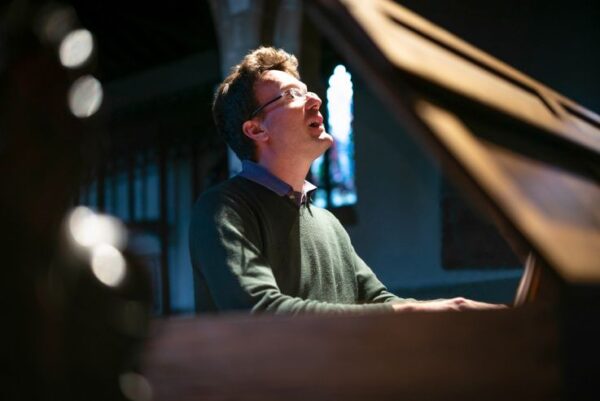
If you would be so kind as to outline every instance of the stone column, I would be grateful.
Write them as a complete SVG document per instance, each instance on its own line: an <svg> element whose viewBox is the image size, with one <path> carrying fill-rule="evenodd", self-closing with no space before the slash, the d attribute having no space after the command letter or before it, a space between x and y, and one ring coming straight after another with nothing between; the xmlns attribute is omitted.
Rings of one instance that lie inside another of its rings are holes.
<svg viewBox="0 0 600 401"><path fill-rule="evenodd" d="M211 7L219 41L221 72L223 77L227 76L232 66L236 64L251 50L261 45L268 45L273 44L277 47L281 47L298 55L300 51L301 0L281 0L270 2L269 6L275 6L275 19L272 37L265 38L264 29L265 0L210 0ZM241 169L241 162L229 148L228 157L229 171L230 175L236 175Z"/></svg>
<svg viewBox="0 0 600 401"><path fill-rule="evenodd" d="M301 50L301 39L302 11L302 0L281 0L277 11L275 25L273 42L274 46L282 48L289 52L294 54L299 58Z"/></svg>

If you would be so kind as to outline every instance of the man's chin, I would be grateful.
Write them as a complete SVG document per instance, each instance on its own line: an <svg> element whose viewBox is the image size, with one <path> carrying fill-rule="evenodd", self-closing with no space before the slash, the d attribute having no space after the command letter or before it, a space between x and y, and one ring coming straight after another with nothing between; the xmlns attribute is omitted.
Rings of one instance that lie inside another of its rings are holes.
<svg viewBox="0 0 600 401"><path fill-rule="evenodd" d="M313 151L315 151L313 159L316 159L321 156L332 146L334 142L333 137L325 132L324 132L319 135L319 137L314 139L318 146L313 146Z"/></svg>
<svg viewBox="0 0 600 401"><path fill-rule="evenodd" d="M332 145L333 145L334 140L332 136L333 135L331 135L325 131L324 131L319 135L318 139L324 142L328 143L327 148L328 148Z"/></svg>

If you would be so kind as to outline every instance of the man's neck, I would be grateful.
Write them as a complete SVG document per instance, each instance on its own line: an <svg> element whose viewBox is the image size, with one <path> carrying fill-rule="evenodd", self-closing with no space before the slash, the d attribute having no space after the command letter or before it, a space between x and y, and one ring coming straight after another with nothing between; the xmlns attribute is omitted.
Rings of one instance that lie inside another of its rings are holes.
<svg viewBox="0 0 600 401"><path fill-rule="evenodd" d="M292 160L279 158L277 159L260 159L257 163L268 170L272 174L288 184L292 187L294 191L302 192L304 183L312 162L304 160Z"/></svg>

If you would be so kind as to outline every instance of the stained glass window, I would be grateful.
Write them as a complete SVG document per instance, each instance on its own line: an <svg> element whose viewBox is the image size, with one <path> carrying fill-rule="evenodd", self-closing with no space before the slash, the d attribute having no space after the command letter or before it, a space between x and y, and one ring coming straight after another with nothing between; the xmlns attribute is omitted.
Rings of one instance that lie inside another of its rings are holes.
<svg viewBox="0 0 600 401"><path fill-rule="evenodd" d="M355 204L357 200L355 184L354 142L352 125L353 117L353 87L351 75L343 65L337 65L329 79L326 97L327 119L328 132L334 137L334 143L327 153L316 160L311 167L313 178L319 188L312 201L318 206L336 208Z"/></svg>

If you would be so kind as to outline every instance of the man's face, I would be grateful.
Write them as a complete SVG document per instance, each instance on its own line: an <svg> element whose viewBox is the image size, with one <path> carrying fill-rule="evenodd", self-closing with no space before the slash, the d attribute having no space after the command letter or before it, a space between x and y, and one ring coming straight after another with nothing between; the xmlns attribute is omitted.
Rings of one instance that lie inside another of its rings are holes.
<svg viewBox="0 0 600 401"><path fill-rule="evenodd" d="M259 120L262 127L268 135L268 141L267 145L272 153L277 156L294 158L299 157L314 160L333 144L333 138L324 130L323 118L319 110L322 102L316 94L308 92L304 99L285 94L282 98L266 106L255 118ZM263 105L290 89L299 89L299 93L306 93L306 85L288 73L277 70L270 70L265 72L254 88L257 101L259 105Z"/></svg>

